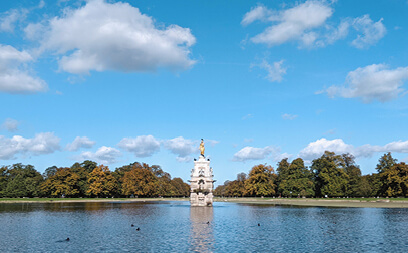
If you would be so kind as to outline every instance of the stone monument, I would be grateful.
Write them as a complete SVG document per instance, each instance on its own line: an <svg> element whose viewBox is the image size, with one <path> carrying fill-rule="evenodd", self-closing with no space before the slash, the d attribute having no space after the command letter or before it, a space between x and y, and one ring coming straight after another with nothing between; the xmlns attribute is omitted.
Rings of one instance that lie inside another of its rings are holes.
<svg viewBox="0 0 408 253"><path fill-rule="evenodd" d="M213 171L210 165L210 160L205 158L204 154L205 148L203 138L200 145L200 150L201 154L198 160L194 159L194 169L192 170L190 184L191 182L191 189L190 200L191 206L212 206L213 202L213 183L215 182L213 179Z"/></svg>

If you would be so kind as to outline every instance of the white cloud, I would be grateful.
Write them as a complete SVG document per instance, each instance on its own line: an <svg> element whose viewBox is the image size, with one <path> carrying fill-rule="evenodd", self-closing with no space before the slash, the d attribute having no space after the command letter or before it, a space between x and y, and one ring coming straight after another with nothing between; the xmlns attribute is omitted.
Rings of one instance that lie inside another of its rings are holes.
<svg viewBox="0 0 408 253"><path fill-rule="evenodd" d="M185 139L181 136L175 138L170 140L164 141L164 147L169 150L174 154L178 155L177 159L180 161L186 161L187 158L192 154L198 153L199 149L199 142L186 139Z"/></svg>
<svg viewBox="0 0 408 253"><path fill-rule="evenodd" d="M188 156L182 157L178 156L177 158L176 156L176 160L181 163L185 163L190 162L194 159L190 156Z"/></svg>
<svg viewBox="0 0 408 253"><path fill-rule="evenodd" d="M47 88L47 84L42 80L34 76L24 69L26 63L34 60L32 57L27 51L19 51L13 47L8 45L0 45L0 92L15 93L33 93L41 91L45 91Z"/></svg>
<svg viewBox="0 0 408 253"><path fill-rule="evenodd" d="M260 5L251 9L251 11L247 12L244 16L241 22L242 25L245 26L250 24L257 20L265 20L272 15L272 11L269 10L265 7L261 5Z"/></svg>
<svg viewBox="0 0 408 253"><path fill-rule="evenodd" d="M357 157L371 157L373 154L378 153L394 152L397 153L408 153L408 141L402 141L392 142L387 144L383 146L379 146L367 144L357 147L352 146L354 145L346 144L342 139L328 140L324 138L316 141L309 144L307 147L300 151L299 156L307 161L310 161L323 155L325 151L333 152L337 154L350 153Z"/></svg>
<svg viewBox="0 0 408 253"><path fill-rule="evenodd" d="M237 161L244 162L248 160L261 160L266 158L271 155L275 157L278 157L279 149L276 148L271 146L267 146L263 148L259 148L251 147L248 146L243 148L236 153L235 153L233 157L233 161Z"/></svg>
<svg viewBox="0 0 408 253"><path fill-rule="evenodd" d="M333 85L326 90L327 94L331 97L338 96L348 98L360 98L367 103L376 100L384 102L397 98L399 94L403 93L404 89L401 87L406 79L408 79L408 67L401 67L394 69L389 69L385 64L374 64L365 67L359 68L348 73L346 80L346 84L342 86L337 86Z"/></svg>
<svg viewBox="0 0 408 253"><path fill-rule="evenodd" d="M21 21L25 19L28 12L28 10L24 9L16 10L18 9L13 9L11 10L0 14L0 32L14 32L16 22Z"/></svg>
<svg viewBox="0 0 408 253"><path fill-rule="evenodd" d="M2 127L11 132L18 130L18 128L19 122L16 120L11 118L7 118L2 125Z"/></svg>
<svg viewBox="0 0 408 253"><path fill-rule="evenodd" d="M365 15L363 16L355 19L353 23L353 26L357 31L362 33L362 35L358 35L356 39L352 41L352 45L358 48L365 48L373 44L374 44L383 37L384 37L386 33L386 29L383 23L382 24L383 19L381 19L375 23L370 19L369 15Z"/></svg>
<svg viewBox="0 0 408 253"><path fill-rule="evenodd" d="M4 136L0 135L0 159L4 160L15 159L16 154L31 155L36 155L47 154L52 153L60 149L59 143L60 139L51 132L37 133L33 139L26 139L19 135L14 135L10 140Z"/></svg>
<svg viewBox="0 0 408 253"><path fill-rule="evenodd" d="M137 157L147 157L152 155L160 150L160 142L155 139L154 136L150 135L143 135L137 137L133 139L129 138L124 138L119 142L118 147L132 153Z"/></svg>
<svg viewBox="0 0 408 253"><path fill-rule="evenodd" d="M45 32L47 31L47 27L44 24L40 23L31 23L27 25L23 30L26 38L30 40L40 40Z"/></svg>
<svg viewBox="0 0 408 253"><path fill-rule="evenodd" d="M101 0L90 0L83 6L77 9L65 9L63 16L50 19L48 23L48 29L41 42L41 50L52 50L62 55L59 61L60 70L76 74L83 74L93 70L97 71L112 70L127 72L139 72L154 71L159 68L164 67L173 70L185 70L196 62L190 59L190 48L196 41L189 28L183 28L177 25L170 25L165 28L157 28L153 18L141 13L139 9L128 4L119 2L111 4Z"/></svg>
<svg viewBox="0 0 408 253"><path fill-rule="evenodd" d="M265 60L264 60L259 64L252 64L251 67L257 66L258 67L267 71L268 73L266 77L266 79L270 81L271 82L281 82L284 74L286 74L286 68L282 66L284 61L285 60L277 61L279 62L274 62L271 64L270 64Z"/></svg>
<svg viewBox="0 0 408 253"><path fill-rule="evenodd" d="M277 153L273 156L273 160L276 161L281 161L283 159L288 158L286 159L290 159L294 156L292 154L286 153Z"/></svg>
<svg viewBox="0 0 408 253"><path fill-rule="evenodd" d="M111 147L101 146L95 153L87 151L88 152L82 152L80 156L77 158L80 160L89 160L94 161L100 164L110 164L115 163L117 162L117 158L121 155L120 151L114 148Z"/></svg>
<svg viewBox="0 0 408 253"><path fill-rule="evenodd" d="M305 160L310 161L322 155L326 151L334 152L338 154L347 153L352 153L353 150L354 152L354 147L351 145L345 144L343 140L339 139L331 140L327 140L324 138L321 139L316 141L309 144L308 145L307 147L300 151L299 156L300 157Z"/></svg>
<svg viewBox="0 0 408 253"><path fill-rule="evenodd" d="M311 30L322 26L331 15L333 12L332 8L323 1L306 1L306 2L289 9L284 10L276 13L266 10L265 7L259 6L247 13L241 23L246 25L258 19L266 19L276 23L268 27L261 33L250 39L255 43L264 43L270 46L278 45L290 41L297 40L306 46L313 44L316 39L316 34L311 31Z"/></svg>
<svg viewBox="0 0 408 253"><path fill-rule="evenodd" d="M282 118L286 120L293 120L297 118L298 116L299 115L288 114L286 113L282 115Z"/></svg>
<svg viewBox="0 0 408 253"><path fill-rule="evenodd" d="M285 10L276 11L270 10L260 4L245 14L241 22L242 26L247 26L257 20L273 23L261 33L251 38L251 42L267 44L269 46L274 46L293 41L298 41L301 47L323 47L327 45L332 44L336 41L347 37L350 28L356 30L358 34L356 39L351 42L351 45L358 48L366 48L374 44L386 35L386 28L382 22L383 18L376 22L370 19L368 14L355 18L343 18L337 27L327 24L327 20L331 17L334 11L328 2L323 0L310 0Z"/></svg>
<svg viewBox="0 0 408 253"><path fill-rule="evenodd" d="M92 148L95 143L94 141L89 140L89 138L85 136L82 137L78 136L77 136L72 143L68 144L66 147L67 150L70 151L76 151L80 149L81 148Z"/></svg>
<svg viewBox="0 0 408 253"><path fill-rule="evenodd" d="M335 41L346 38L349 32L349 29L351 25L351 23L350 19L345 19L341 21L337 28L335 28L328 26L328 32L326 35L326 41L321 41L318 43L322 43L321 46L325 46L327 44L333 44Z"/></svg>
<svg viewBox="0 0 408 253"><path fill-rule="evenodd" d="M44 0L41 0L38 5L37 7L40 9L42 9L45 5L45 4Z"/></svg>

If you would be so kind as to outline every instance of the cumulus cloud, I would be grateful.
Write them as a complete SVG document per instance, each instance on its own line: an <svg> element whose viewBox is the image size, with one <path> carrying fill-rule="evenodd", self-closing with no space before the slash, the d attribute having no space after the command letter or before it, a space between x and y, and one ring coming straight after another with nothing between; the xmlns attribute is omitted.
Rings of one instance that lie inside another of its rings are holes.
<svg viewBox="0 0 408 253"><path fill-rule="evenodd" d="M5 160L15 159L16 154L30 155L34 155L49 154L54 152L60 149L59 143L60 139L51 132L37 133L34 138L30 139L26 139L19 135L15 135L10 139L4 136L0 135L0 159Z"/></svg>
<svg viewBox="0 0 408 253"><path fill-rule="evenodd" d="M260 68L266 70L268 74L267 73L266 79L270 81L271 82L281 82L283 77L286 73L286 68L282 66L284 61L285 60L277 61L279 62L274 62L271 64L270 64L265 60L264 60L259 64L252 64L251 67L255 67L255 66Z"/></svg>
<svg viewBox="0 0 408 253"><path fill-rule="evenodd" d="M110 164L115 163L117 162L117 158L121 156L121 155L120 151L114 148L110 147L102 146L96 152L92 152L86 151L88 152L82 152L80 156L77 158L80 160L91 160L96 162L100 164Z"/></svg>
<svg viewBox="0 0 408 253"><path fill-rule="evenodd" d="M354 147L353 145L347 144L341 139L329 140L323 138L311 143L299 153L299 157L300 157L308 161L310 161L323 155L325 151L333 152L337 154L350 153L357 157L371 157L373 154L378 153L394 152L397 153L408 153L408 141L402 141L392 142L382 146L366 144L358 147Z"/></svg>
<svg viewBox="0 0 408 253"><path fill-rule="evenodd" d="M137 157L147 157L152 155L160 150L160 142L153 137L155 136L149 135L144 135L131 139L133 138L124 138L119 142L118 147L132 153Z"/></svg>
<svg viewBox="0 0 408 253"><path fill-rule="evenodd" d="M263 43L271 46L283 44L283 43L296 40L307 46L313 44L316 39L316 34L311 30L323 25L333 12L332 8L323 1L306 1L306 2L291 8L277 12L266 10L265 7L259 6L246 13L241 23L247 25L256 20L265 19L275 23L268 27L261 33L252 38L251 41L255 43Z"/></svg>
<svg viewBox="0 0 408 253"><path fill-rule="evenodd" d="M85 136L79 137L81 136L77 136L72 143L68 144L66 147L67 150L70 151L76 151L80 149L81 148L92 148L95 143L94 141L89 140L89 138Z"/></svg>
<svg viewBox="0 0 408 253"><path fill-rule="evenodd" d="M299 115L288 114L286 113L282 115L282 118L286 120L293 120L297 118L298 116Z"/></svg>
<svg viewBox="0 0 408 253"><path fill-rule="evenodd" d="M7 118L2 125L2 127L11 132L17 131L18 129L19 122L16 120L11 118Z"/></svg>
<svg viewBox="0 0 408 253"><path fill-rule="evenodd" d="M355 30L362 33L362 35L358 35L356 39L352 41L352 45L358 48L365 48L373 44L374 44L383 37L384 37L386 33L386 29L383 23L382 24L383 18L378 21L374 23L369 16L370 15L365 15L363 16L355 19L353 23L353 28L354 26Z"/></svg>
<svg viewBox="0 0 408 253"><path fill-rule="evenodd" d="M339 154L344 153L352 153L353 150L354 152L354 147L351 145L345 144L343 140L339 139L332 140L328 140L324 138L321 139L311 143L309 143L307 147L300 151L299 155L302 159L310 161L322 155L326 151L334 152Z"/></svg>
<svg viewBox="0 0 408 253"><path fill-rule="evenodd" d="M235 153L233 157L233 161L237 161L244 162L250 160L261 160L267 158L268 156L279 157L279 149L271 146L267 146L263 148L259 148L247 146L243 148L236 153Z"/></svg>
<svg viewBox="0 0 408 253"><path fill-rule="evenodd" d="M33 60L32 56L28 52L24 51L20 51L13 47L8 45L0 45L0 92L15 93L33 93L41 91L45 91L47 88L47 84L42 80L37 77L33 76L26 68L25 64Z"/></svg>
<svg viewBox="0 0 408 253"><path fill-rule="evenodd" d="M178 155L177 160L181 162L184 162L191 161L191 159L190 155L196 153L198 153L199 150L198 141L194 141L186 139L185 139L181 136L180 136L173 139L164 141L164 147L169 150L174 154Z"/></svg>
<svg viewBox="0 0 408 253"><path fill-rule="evenodd" d="M332 97L338 96L348 98L360 98L366 103L372 102L373 100L377 100L381 102L385 102L398 97L404 90L402 86L407 78L408 80L408 67L401 67L394 69L389 69L387 65L381 64L375 64L364 67L360 67L353 71L349 72L346 78L346 83L342 86L337 86L333 85L326 90L327 94Z"/></svg>
<svg viewBox="0 0 408 253"><path fill-rule="evenodd" d="M196 41L189 28L184 28L177 25L170 25L164 28L156 26L153 18L141 13L139 9L123 2L108 3L103 0L90 0L83 6L77 9L65 9L62 17L55 17L49 20L41 44L41 50L51 50L61 55L59 62L60 69L67 72L77 74L85 74L93 70L97 71L112 70L127 72L140 72L153 71L162 67L174 70L183 70L188 68L196 62L190 58L190 48ZM44 29L39 26L32 26L27 30Z"/></svg>

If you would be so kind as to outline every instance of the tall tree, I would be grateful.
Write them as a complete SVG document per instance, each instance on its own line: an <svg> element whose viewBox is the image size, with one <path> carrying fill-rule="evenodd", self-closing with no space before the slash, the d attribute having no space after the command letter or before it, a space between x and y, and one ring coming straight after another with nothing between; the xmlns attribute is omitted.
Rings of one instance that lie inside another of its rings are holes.
<svg viewBox="0 0 408 253"><path fill-rule="evenodd" d="M356 165L354 156L348 153L342 155L342 158L344 162L344 169L345 171L348 176L348 182L346 192L345 194L348 196L357 197L365 196L361 191L360 187L362 187L361 182L361 176L362 174L360 169L358 165Z"/></svg>
<svg viewBox="0 0 408 253"><path fill-rule="evenodd" d="M40 187L44 194L48 196L59 197L63 196L70 197L74 197L80 195L80 185L79 187L80 177L76 173L72 172L71 168L58 168L54 176L50 177L42 183Z"/></svg>
<svg viewBox="0 0 408 253"><path fill-rule="evenodd" d="M91 173L89 174L88 181L89 187L87 191L87 194L91 196L101 197L110 196L114 195L116 191L116 180L112 175L109 170L110 169L106 166L101 165L96 167L95 167Z"/></svg>
<svg viewBox="0 0 408 253"><path fill-rule="evenodd" d="M0 168L0 197L5 197L5 192L7 185L7 178L6 174L7 172L7 168L8 167L4 166Z"/></svg>
<svg viewBox="0 0 408 253"><path fill-rule="evenodd" d="M279 182L278 187L280 193L284 196L300 196L304 197L309 196L309 197L314 195L314 184L312 179L314 175L308 170L304 164L304 162L301 158L297 158L289 164L285 159L280 162L279 165L281 168L280 170L282 173L278 175ZM284 170L282 170L282 162L286 167L286 163L290 165Z"/></svg>
<svg viewBox="0 0 408 253"><path fill-rule="evenodd" d="M396 196L402 193L402 191L400 188L400 179L398 171L394 167L397 163L397 159L393 158L390 151L382 156L379 160L379 162L376 167L378 174L380 185L379 195L389 197Z"/></svg>
<svg viewBox="0 0 408 253"><path fill-rule="evenodd" d="M382 182L382 192L383 196L390 197L397 197L401 196L406 197L408 196L408 165L403 162L394 164L391 168L387 168L384 172L380 173L380 179Z"/></svg>
<svg viewBox="0 0 408 253"><path fill-rule="evenodd" d="M157 180L155 176L150 170L143 168L133 168L124 174L122 186L122 190L124 195L128 196L133 195L146 197L147 196L155 196L156 194L155 184Z"/></svg>
<svg viewBox="0 0 408 253"><path fill-rule="evenodd" d="M379 160L379 162L376 167L376 170L379 172L377 173L382 173L394 166L397 163L397 159L394 159L389 151L388 153L384 154Z"/></svg>
<svg viewBox="0 0 408 253"><path fill-rule="evenodd" d="M245 191L246 195L253 196L271 196L275 194L275 190L276 186L275 184L276 176L272 167L267 165L259 164L261 165L254 166L251 170L249 174L248 178L245 182Z"/></svg>
<svg viewBox="0 0 408 253"><path fill-rule="evenodd" d="M8 197L35 197L40 195L40 191L39 186L43 179L40 173L34 169L33 165L23 165L19 163L13 165L7 169L5 175L7 179L7 185L4 191L4 195Z"/></svg>
<svg viewBox="0 0 408 253"><path fill-rule="evenodd" d="M190 186L186 183L180 178L173 178L171 181L171 183L173 186L175 190L175 195L173 195L179 197L183 196L188 197L190 194Z"/></svg>
<svg viewBox="0 0 408 253"><path fill-rule="evenodd" d="M319 158L313 160L311 167L315 175L315 185L316 195L321 197L326 195L332 197L337 197L344 196L347 190L348 176L344 169L345 165L344 161L341 156L337 155L333 152L325 151L325 153Z"/></svg>
<svg viewBox="0 0 408 253"><path fill-rule="evenodd" d="M225 192L223 193L227 196L234 197L242 197L246 193L245 182L247 180L247 176L246 173L240 173L237 175L237 179L233 181L228 183L225 187Z"/></svg>

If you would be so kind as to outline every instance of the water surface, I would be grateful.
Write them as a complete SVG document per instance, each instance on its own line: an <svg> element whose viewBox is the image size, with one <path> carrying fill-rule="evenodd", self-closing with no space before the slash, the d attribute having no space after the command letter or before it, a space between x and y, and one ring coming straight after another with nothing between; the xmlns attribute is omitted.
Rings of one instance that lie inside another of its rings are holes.
<svg viewBox="0 0 408 253"><path fill-rule="evenodd" d="M408 252L408 209L299 207L267 205L254 205L230 203L214 203L214 207L190 207L189 202L170 202L54 203L30 203L0 204L0 252L187 252L191 251L200 252ZM68 236L71 241L64 241Z"/></svg>

